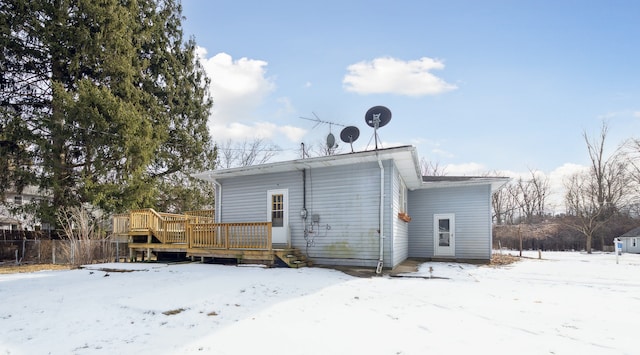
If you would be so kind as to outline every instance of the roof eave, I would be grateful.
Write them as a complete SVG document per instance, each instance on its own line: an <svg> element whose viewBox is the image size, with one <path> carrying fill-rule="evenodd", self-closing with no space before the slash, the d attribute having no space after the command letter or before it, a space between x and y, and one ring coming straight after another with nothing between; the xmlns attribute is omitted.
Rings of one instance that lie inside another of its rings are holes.
<svg viewBox="0 0 640 355"><path fill-rule="evenodd" d="M476 178L469 178L465 180L457 181L449 181L445 180L441 181L430 181L422 182L422 188L441 188L452 187L469 186L486 185L490 185L492 193L498 190L507 183L511 179L507 177L480 177Z"/></svg>
<svg viewBox="0 0 640 355"><path fill-rule="evenodd" d="M214 170L193 174L192 177L208 181L214 181L219 179L250 175L256 175L268 173L275 173L331 166L338 166L366 162L373 162L379 160L394 160L403 177L408 188L412 189L420 187L422 183L422 179L420 173L416 148L412 146L402 146L392 148L336 155L277 162L250 166L218 170Z"/></svg>

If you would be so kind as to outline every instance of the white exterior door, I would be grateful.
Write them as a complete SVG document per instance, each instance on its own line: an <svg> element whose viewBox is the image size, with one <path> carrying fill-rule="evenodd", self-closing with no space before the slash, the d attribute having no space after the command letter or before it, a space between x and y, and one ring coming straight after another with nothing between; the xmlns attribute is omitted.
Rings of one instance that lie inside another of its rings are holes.
<svg viewBox="0 0 640 355"><path fill-rule="evenodd" d="M277 190L269 190L267 193L267 201L268 221L272 223L272 244L288 244L288 228L289 224L288 219L288 189L279 189Z"/></svg>
<svg viewBox="0 0 640 355"><path fill-rule="evenodd" d="M455 214L434 214L434 256L455 256Z"/></svg>

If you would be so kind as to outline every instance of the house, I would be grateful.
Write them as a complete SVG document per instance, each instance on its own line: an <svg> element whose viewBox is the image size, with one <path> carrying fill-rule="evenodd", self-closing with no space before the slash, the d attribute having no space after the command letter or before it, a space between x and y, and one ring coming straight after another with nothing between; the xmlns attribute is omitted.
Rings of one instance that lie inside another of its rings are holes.
<svg viewBox="0 0 640 355"><path fill-rule="evenodd" d="M497 177L422 177L416 148L410 145L391 148L279 162L198 173L194 177L213 182L216 188L215 205L215 221L219 223L236 223L252 221L271 222L272 245L293 247L302 250L314 264L392 268L409 258L421 258L488 262L492 253L491 194L507 182L509 178Z"/></svg>
<svg viewBox="0 0 640 355"><path fill-rule="evenodd" d="M618 237L622 243L622 252L631 253L640 253L640 226L629 231Z"/></svg>
<svg viewBox="0 0 640 355"><path fill-rule="evenodd" d="M49 224L41 223L37 217L33 214L22 210L21 207L46 199L50 199L47 193L42 193L37 186L25 186L19 194L12 186L5 193L5 199L4 203L0 203L0 230L48 230L51 228Z"/></svg>

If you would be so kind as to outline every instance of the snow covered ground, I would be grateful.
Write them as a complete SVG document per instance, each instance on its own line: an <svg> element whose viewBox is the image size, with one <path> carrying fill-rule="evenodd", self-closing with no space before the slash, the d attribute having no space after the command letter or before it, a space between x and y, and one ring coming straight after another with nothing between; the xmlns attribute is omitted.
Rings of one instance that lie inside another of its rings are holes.
<svg viewBox="0 0 640 355"><path fill-rule="evenodd" d="M503 267L492 267L452 263L430 262L422 264L419 271L402 277L357 278L338 271L320 268L293 269L195 264L99 264L76 270L0 275L0 354L411 354L638 354L640 347L640 255L623 254L616 265L615 254L545 253L542 260L533 258ZM104 272L105 268L127 269L131 272ZM430 266L434 279L428 279Z"/></svg>

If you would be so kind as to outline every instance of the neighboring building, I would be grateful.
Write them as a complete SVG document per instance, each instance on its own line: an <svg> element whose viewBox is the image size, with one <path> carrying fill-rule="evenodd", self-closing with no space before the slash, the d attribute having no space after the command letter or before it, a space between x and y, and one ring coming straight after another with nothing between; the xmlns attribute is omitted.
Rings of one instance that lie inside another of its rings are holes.
<svg viewBox="0 0 640 355"><path fill-rule="evenodd" d="M622 248L622 252L631 253L640 253L640 227L638 227L633 229L618 237L623 244Z"/></svg>
<svg viewBox="0 0 640 355"><path fill-rule="evenodd" d="M205 180L212 181L216 187L215 209L217 222L224 223L262 221L272 222L272 244L291 246L304 251L315 264L377 267L393 268L409 257L422 258L489 262L492 252L491 194L510 179L501 177L422 177L416 148L412 146L399 147L203 172L193 176Z"/></svg>
<svg viewBox="0 0 640 355"><path fill-rule="evenodd" d="M26 186L20 194L11 189L5 192L5 203L0 205L0 230L30 230L49 229L49 225L42 225L36 217L28 213L20 212L11 212L15 209L28 204L49 198L49 197L41 193L37 187L33 186Z"/></svg>

